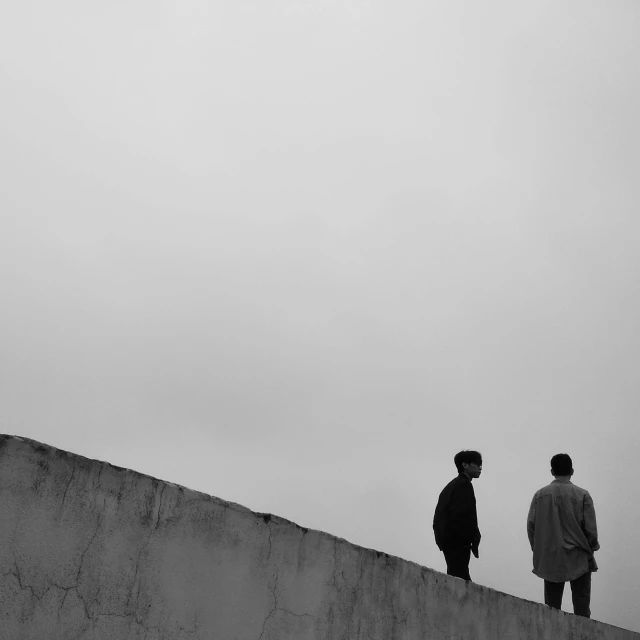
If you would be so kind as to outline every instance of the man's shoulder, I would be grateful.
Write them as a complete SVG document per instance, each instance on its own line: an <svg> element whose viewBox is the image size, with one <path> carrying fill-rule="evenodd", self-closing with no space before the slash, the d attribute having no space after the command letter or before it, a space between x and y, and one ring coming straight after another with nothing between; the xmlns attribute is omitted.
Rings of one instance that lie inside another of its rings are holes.
<svg viewBox="0 0 640 640"><path fill-rule="evenodd" d="M549 485L547 485L545 486L540 488L536 491L535 492L533 496L533 499L537 499L538 498L545 493L546 490L548 489Z"/></svg>
<svg viewBox="0 0 640 640"><path fill-rule="evenodd" d="M557 492L556 488L558 485L552 482L538 489L534 494L534 499L538 498L545 495L552 494Z"/></svg>
<svg viewBox="0 0 640 640"><path fill-rule="evenodd" d="M442 493L450 492L456 489L458 486L466 484L466 479L464 475L460 474L454 478L446 485L442 491Z"/></svg>
<svg viewBox="0 0 640 640"><path fill-rule="evenodd" d="M445 487L445 489L454 486L458 483L459 483L461 476L458 475L450 481L449 481Z"/></svg>
<svg viewBox="0 0 640 640"><path fill-rule="evenodd" d="M572 483L571 485L574 494L577 494L582 496L586 496L590 497L589 491L583 488Z"/></svg>
<svg viewBox="0 0 640 640"><path fill-rule="evenodd" d="M552 482L537 490L534 495L534 499L546 495L559 495L563 494L584 495L589 495L589 492L585 489L571 482L560 482L552 481Z"/></svg>

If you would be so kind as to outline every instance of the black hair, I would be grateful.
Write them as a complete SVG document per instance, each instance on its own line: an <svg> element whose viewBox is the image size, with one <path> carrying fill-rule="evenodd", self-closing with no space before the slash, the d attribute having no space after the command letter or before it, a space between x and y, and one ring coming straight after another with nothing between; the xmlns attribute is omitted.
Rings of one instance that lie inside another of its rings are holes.
<svg viewBox="0 0 640 640"><path fill-rule="evenodd" d="M551 469L554 475L561 476L571 475L573 471L572 459L568 454L564 453L560 453L555 455L551 458Z"/></svg>
<svg viewBox="0 0 640 640"><path fill-rule="evenodd" d="M464 450L457 453L454 457L454 462L457 469L459 473L463 473L464 470L462 464L465 463L469 464L471 463L475 463L479 466L483 465L482 464L482 455L477 451L468 450Z"/></svg>

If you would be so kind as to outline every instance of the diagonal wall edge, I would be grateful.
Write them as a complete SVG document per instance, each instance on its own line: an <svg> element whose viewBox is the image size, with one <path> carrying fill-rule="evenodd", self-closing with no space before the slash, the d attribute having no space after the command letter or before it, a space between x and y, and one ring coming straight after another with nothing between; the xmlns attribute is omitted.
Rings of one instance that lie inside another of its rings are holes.
<svg viewBox="0 0 640 640"><path fill-rule="evenodd" d="M472 583L468 583L402 559L355 545L326 533L306 529L274 515L254 513L245 507L105 463L89 459L16 436L0 435L0 637L9 640L400 640L486 640L509 639L640 640L640 634L554 610Z"/></svg>

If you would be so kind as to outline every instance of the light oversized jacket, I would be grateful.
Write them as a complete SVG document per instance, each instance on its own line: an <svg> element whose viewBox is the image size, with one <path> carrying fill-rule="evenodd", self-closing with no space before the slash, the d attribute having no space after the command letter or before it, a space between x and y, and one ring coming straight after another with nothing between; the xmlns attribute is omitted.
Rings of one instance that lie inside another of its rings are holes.
<svg viewBox="0 0 640 640"><path fill-rule="evenodd" d="M527 532L533 555L533 573L546 580L553 582L564 582L573 580L590 571L597 571L597 566L593 554L599 547L594 504L589 492L573 484L570 480L556 479L552 483L536 492L533 497L527 520Z"/></svg>

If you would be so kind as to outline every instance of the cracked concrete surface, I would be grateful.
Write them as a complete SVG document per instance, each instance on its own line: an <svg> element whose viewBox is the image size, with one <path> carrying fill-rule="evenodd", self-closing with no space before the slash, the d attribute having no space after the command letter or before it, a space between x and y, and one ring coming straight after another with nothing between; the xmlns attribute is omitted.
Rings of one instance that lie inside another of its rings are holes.
<svg viewBox="0 0 640 640"><path fill-rule="evenodd" d="M450 577L383 553L359 547L325 533L306 529L272 514L256 514L241 506L101 462L91 460L21 438L0 435L0 639L5 640L419 640L493 640L501 638L640 640L637 634L558 611Z"/></svg>

